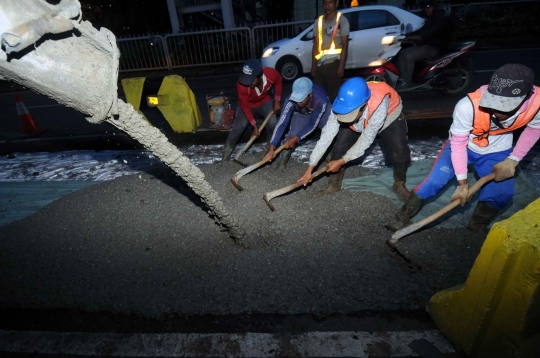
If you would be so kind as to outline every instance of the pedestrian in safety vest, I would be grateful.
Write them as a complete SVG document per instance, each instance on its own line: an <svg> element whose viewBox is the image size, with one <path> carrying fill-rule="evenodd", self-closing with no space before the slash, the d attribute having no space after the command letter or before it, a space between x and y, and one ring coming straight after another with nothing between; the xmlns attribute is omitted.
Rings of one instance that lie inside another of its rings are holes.
<svg viewBox="0 0 540 358"><path fill-rule="evenodd" d="M406 201L410 193L405 186L407 168L411 161L407 137L407 125L402 113L402 106L401 99L397 92L385 83L370 82L366 83L364 79L357 77L348 80L342 85L332 107L332 112L310 157L309 164L305 172L298 180L306 185L311 181L311 176L314 168L319 162L337 135L336 141L332 149L331 160L326 166L327 172L332 173L327 188L321 194L340 191L344 174L344 165L349 162L362 156L371 145L378 133L382 141L385 158L393 167L394 181L393 190L400 199Z"/></svg>
<svg viewBox="0 0 540 358"><path fill-rule="evenodd" d="M268 67L263 68L259 60L251 59L244 63L241 75L237 83L238 105L233 126L227 138L223 155L222 160L229 160L236 144L241 137L249 122L253 128L252 137L260 135L256 120L264 120L273 109L274 113L267 123L266 127L267 131L267 142L269 143L277 121L276 114L281 108L282 78L276 70ZM274 89L274 97L272 102L271 89Z"/></svg>
<svg viewBox="0 0 540 358"><path fill-rule="evenodd" d="M437 194L455 175L458 185L450 201L461 200L461 206L465 205L469 190L467 179L467 165L472 164L480 178L494 172L495 180L482 187L477 204L467 228L478 233L485 231L496 214L509 203L513 195L515 169L521 159L525 157L531 148L540 137L540 88L533 85L534 75L530 68L517 64L506 64L494 72L488 85L483 86L458 102L454 110L449 140L445 143L427 178L413 190L410 197L395 217L394 221L386 225L389 230L397 231L408 225L411 218L419 212L425 200ZM517 142L516 147L512 149L513 131L521 127L525 127Z"/></svg>
<svg viewBox="0 0 540 358"><path fill-rule="evenodd" d="M290 128L288 132L285 136L284 142L286 148L279 156L277 170L284 170L295 146L302 140L308 136L317 128L321 129L325 126L330 115L332 106L325 90L321 87L315 84L307 77L302 77L293 82L292 93L284 102L284 106L279 120L272 137L269 149L264 158L266 160L273 160L275 156L274 152L287 128L290 123Z"/></svg>
<svg viewBox="0 0 540 358"><path fill-rule="evenodd" d="M314 27L313 56L311 73L313 78L313 82L326 89L332 102L334 101L341 85L341 78L343 77L347 57L348 49L349 23L346 17L337 11L338 0L323 0L324 15L321 15L316 21Z"/></svg>

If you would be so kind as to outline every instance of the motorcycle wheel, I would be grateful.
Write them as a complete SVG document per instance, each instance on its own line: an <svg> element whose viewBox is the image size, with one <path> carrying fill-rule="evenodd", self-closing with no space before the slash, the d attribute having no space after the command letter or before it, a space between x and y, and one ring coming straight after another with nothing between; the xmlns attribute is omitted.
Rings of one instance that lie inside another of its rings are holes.
<svg viewBox="0 0 540 358"><path fill-rule="evenodd" d="M365 79L366 82L386 82L384 75L371 74L373 75L366 76Z"/></svg>
<svg viewBox="0 0 540 358"><path fill-rule="evenodd" d="M458 84L450 89L447 85L443 90L444 93L450 95L455 95L460 94L466 92L469 85L471 81L472 75L470 71L463 68L460 68L455 76L453 76L451 80L450 77L447 81L457 79Z"/></svg>

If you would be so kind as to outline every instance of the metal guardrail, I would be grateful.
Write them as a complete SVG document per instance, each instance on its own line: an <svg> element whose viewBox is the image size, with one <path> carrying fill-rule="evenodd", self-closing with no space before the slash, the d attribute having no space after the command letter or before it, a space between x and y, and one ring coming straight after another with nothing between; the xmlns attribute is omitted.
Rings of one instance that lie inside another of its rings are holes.
<svg viewBox="0 0 540 358"><path fill-rule="evenodd" d="M301 21L254 26L252 29L252 36L254 52L253 57L261 56L263 48L271 43L281 39L293 37L297 35L307 27L315 22L313 20Z"/></svg>
<svg viewBox="0 0 540 358"><path fill-rule="evenodd" d="M162 36L146 36L117 39L117 43L121 53L120 62L120 72L176 68L222 64L241 63L250 58L257 58L262 56L262 49L269 44L281 39L298 35L301 31L314 22L314 20L260 25L252 27L241 27L229 30L221 29L217 30L186 32L178 34ZM495 17L505 13L524 13L536 11L539 4L539 0L519 0L515 1L501 1L453 5L448 5L447 10L453 15L466 18L487 15ZM416 14L422 10L408 10Z"/></svg>
<svg viewBox="0 0 540 358"><path fill-rule="evenodd" d="M170 67L168 63L167 48L164 38L161 36L148 36L144 37L140 37L124 39L117 39L117 45L121 54L120 59L120 71L136 71L158 69L169 69Z"/></svg>
<svg viewBox="0 0 540 358"><path fill-rule="evenodd" d="M165 36L165 42L168 50L170 68L212 65L244 62L244 61L252 56L251 28L236 28L229 30L225 30L205 31L171 35Z"/></svg>

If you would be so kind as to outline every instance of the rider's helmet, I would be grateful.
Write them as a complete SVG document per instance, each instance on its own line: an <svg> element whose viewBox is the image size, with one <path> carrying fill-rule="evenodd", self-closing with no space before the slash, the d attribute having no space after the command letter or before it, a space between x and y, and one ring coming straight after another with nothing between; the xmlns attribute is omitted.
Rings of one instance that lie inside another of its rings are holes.
<svg viewBox="0 0 540 358"><path fill-rule="evenodd" d="M431 0L423 0L425 1L421 1L419 5L421 9L425 9L431 7L433 7L435 3L435 1Z"/></svg>
<svg viewBox="0 0 540 358"><path fill-rule="evenodd" d="M371 92L365 80L359 77L355 77L346 81L339 90L338 95L333 104L332 110L337 116L337 121L345 123L350 123L355 120L361 107L368 101L371 95Z"/></svg>

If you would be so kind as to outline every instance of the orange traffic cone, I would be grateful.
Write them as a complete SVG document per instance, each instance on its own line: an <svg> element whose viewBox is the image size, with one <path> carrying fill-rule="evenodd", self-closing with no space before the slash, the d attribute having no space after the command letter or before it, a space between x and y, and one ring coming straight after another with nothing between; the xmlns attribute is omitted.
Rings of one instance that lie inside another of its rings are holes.
<svg viewBox="0 0 540 358"><path fill-rule="evenodd" d="M38 125L33 118L19 96L15 96L16 107L22 129L23 135L33 135L41 133L43 131Z"/></svg>

